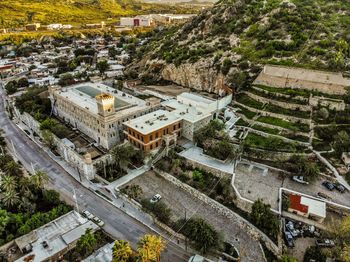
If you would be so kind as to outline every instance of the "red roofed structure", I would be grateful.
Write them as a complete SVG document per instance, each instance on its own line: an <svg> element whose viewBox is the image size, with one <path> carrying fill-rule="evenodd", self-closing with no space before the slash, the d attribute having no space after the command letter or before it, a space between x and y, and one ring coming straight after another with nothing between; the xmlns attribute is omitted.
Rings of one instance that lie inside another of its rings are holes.
<svg viewBox="0 0 350 262"><path fill-rule="evenodd" d="M290 202L290 206L289 208L300 212L306 214L308 214L308 206L301 204L301 196L299 195L298 195L293 194L289 195Z"/></svg>
<svg viewBox="0 0 350 262"><path fill-rule="evenodd" d="M289 195L290 205L288 211L304 217L312 219L322 223L323 221L326 217L326 206L325 202L313 199L305 196L295 194L291 194Z"/></svg>

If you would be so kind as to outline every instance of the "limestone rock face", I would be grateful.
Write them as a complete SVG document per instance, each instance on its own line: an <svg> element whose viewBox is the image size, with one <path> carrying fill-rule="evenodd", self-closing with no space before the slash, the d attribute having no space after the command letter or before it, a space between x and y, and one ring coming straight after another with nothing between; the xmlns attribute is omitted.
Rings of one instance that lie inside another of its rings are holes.
<svg viewBox="0 0 350 262"><path fill-rule="evenodd" d="M209 92L218 93L223 89L225 85L224 76L222 73L218 73L217 70L210 65L207 60L200 60L193 64L191 63L183 63L177 67L173 64L166 64L163 69L161 73L162 78L166 80L171 81L179 85L193 88L197 90L205 91Z"/></svg>

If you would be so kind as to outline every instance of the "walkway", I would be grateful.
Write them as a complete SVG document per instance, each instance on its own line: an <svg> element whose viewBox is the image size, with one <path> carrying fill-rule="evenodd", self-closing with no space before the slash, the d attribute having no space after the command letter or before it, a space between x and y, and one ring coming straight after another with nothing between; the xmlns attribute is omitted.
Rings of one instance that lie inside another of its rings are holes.
<svg viewBox="0 0 350 262"><path fill-rule="evenodd" d="M112 192L115 188L116 190L129 182L134 179L141 175L150 170L150 167L146 165L136 169L130 170L129 168L128 173L128 174L114 181L107 186L104 187L107 188L111 190Z"/></svg>
<svg viewBox="0 0 350 262"><path fill-rule="evenodd" d="M224 162L216 159L204 154L202 149L198 147L193 147L185 150L179 153L179 155L191 161L193 161L206 166L217 169L217 170L231 174L233 173L234 166L234 162Z"/></svg>

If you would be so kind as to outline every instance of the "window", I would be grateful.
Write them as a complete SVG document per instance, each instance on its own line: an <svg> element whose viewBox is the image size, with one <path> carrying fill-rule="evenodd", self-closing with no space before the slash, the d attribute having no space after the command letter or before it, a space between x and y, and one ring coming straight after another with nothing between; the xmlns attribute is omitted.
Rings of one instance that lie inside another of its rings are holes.
<svg viewBox="0 0 350 262"><path fill-rule="evenodd" d="M143 143L144 141L144 137L142 135L141 140Z"/></svg>
<svg viewBox="0 0 350 262"><path fill-rule="evenodd" d="M181 128L181 123L178 123L178 128Z"/></svg>
<svg viewBox="0 0 350 262"><path fill-rule="evenodd" d="M151 143L150 147L151 151L153 149L153 145Z"/></svg>
<svg viewBox="0 0 350 262"><path fill-rule="evenodd" d="M155 138L158 138L158 132L155 133Z"/></svg>
<svg viewBox="0 0 350 262"><path fill-rule="evenodd" d="M150 135L150 140L153 140L153 135Z"/></svg>

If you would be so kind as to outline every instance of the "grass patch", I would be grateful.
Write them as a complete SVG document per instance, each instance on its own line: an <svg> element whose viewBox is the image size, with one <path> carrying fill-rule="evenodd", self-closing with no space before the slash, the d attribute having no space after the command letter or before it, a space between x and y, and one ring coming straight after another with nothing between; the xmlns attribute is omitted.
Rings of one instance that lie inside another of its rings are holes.
<svg viewBox="0 0 350 262"><path fill-rule="evenodd" d="M240 94L236 99L236 101L244 105L254 108L259 109L259 110L262 109L264 104L255 100L251 98L248 95L244 94Z"/></svg>
<svg viewBox="0 0 350 262"><path fill-rule="evenodd" d="M308 132L309 132L309 126L305 124L301 123L295 123L287 121L277 118L266 116L261 116L263 117L259 117L257 121L277 126L288 129L293 131Z"/></svg>
<svg viewBox="0 0 350 262"><path fill-rule="evenodd" d="M253 148L262 149L272 151L289 152L304 151L305 148L295 143L290 142L286 142L279 138L273 137L272 136L266 137L261 136L253 133L249 133L246 138L244 142L248 147Z"/></svg>
<svg viewBox="0 0 350 262"><path fill-rule="evenodd" d="M248 91L256 95L270 99L271 99L282 102L299 104L303 105L307 105L308 103L308 101L295 98L291 97L293 96L288 97L282 96L277 95L276 92L271 92L267 90L264 90L268 92L269 93L263 92L265 91L258 90L254 88L252 88ZM255 86L258 88L261 88L257 86Z"/></svg>
<svg viewBox="0 0 350 262"><path fill-rule="evenodd" d="M249 126L249 123L248 123L241 118L236 122L236 124L234 125L241 126Z"/></svg>
<svg viewBox="0 0 350 262"><path fill-rule="evenodd" d="M257 124L255 124L252 128L256 130L264 132L269 134L278 135L280 131L280 130L267 127L262 126Z"/></svg>
<svg viewBox="0 0 350 262"><path fill-rule="evenodd" d="M237 112L239 113L243 113L242 114L249 119L251 119L255 117L257 113L251 111L243 107L235 105L237 106L234 107L241 109Z"/></svg>
<svg viewBox="0 0 350 262"><path fill-rule="evenodd" d="M267 104L266 108L265 106L265 111L268 111L274 113L280 114L287 115L295 117L303 118L307 119L310 118L310 112L308 111L294 110L288 109L274 105L270 104Z"/></svg>

